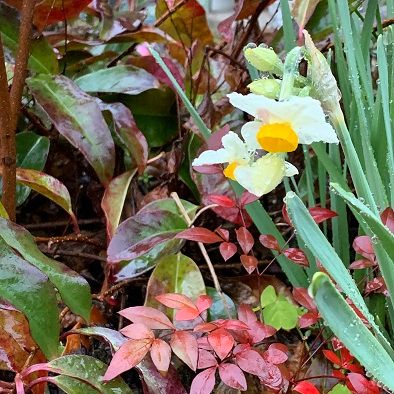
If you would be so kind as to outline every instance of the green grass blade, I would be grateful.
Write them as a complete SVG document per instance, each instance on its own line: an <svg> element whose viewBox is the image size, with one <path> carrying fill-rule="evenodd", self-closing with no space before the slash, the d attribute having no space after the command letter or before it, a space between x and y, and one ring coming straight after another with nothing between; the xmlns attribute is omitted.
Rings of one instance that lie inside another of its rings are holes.
<svg viewBox="0 0 394 394"><path fill-rule="evenodd" d="M288 52L293 48L296 46L296 37L294 31L292 19L288 0L280 0L280 5L282 14L283 26L284 38L285 48L286 52Z"/></svg>
<svg viewBox="0 0 394 394"><path fill-rule="evenodd" d="M391 390L394 390L394 364L393 360L387 352L349 305L335 287L326 274L322 273L316 273L310 287L310 291L322 316L333 332L344 344L349 350L374 378Z"/></svg>

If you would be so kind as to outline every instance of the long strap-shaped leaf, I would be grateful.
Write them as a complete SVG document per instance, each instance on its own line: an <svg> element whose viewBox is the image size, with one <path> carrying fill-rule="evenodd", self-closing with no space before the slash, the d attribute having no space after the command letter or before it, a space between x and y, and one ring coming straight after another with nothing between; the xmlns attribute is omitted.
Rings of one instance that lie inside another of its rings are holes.
<svg viewBox="0 0 394 394"><path fill-rule="evenodd" d="M389 354L394 356L394 352L390 345L379 329L368 309L361 294L360 293L355 282L333 248L319 228L302 202L293 192L288 192L285 198L289 215L292 222L297 232L313 254L320 262L345 293L353 302L357 308L361 311L368 320L376 334L380 342Z"/></svg>
<svg viewBox="0 0 394 394"><path fill-rule="evenodd" d="M394 362L387 352L349 305L348 305L343 297L337 290L326 274L322 273L316 273L313 278L310 290L321 315L334 333L374 378L391 390L394 390Z"/></svg>

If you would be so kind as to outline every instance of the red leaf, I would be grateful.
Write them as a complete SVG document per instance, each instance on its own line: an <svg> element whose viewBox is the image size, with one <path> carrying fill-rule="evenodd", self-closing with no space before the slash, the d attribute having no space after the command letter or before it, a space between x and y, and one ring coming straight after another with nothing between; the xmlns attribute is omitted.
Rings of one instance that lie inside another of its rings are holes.
<svg viewBox="0 0 394 394"><path fill-rule="evenodd" d="M341 360L333 351L329 350L323 350L323 353L326 358L334 364L340 367L342 366L342 362Z"/></svg>
<svg viewBox="0 0 394 394"><path fill-rule="evenodd" d="M214 204L216 204L222 207L229 208L235 207L236 205L235 201L228 197L224 195L217 195L211 194L207 196L207 199Z"/></svg>
<svg viewBox="0 0 394 394"><path fill-rule="evenodd" d="M247 390L247 384L245 376L241 369L237 365L228 363L224 363L219 366L219 375L224 384L232 388L243 391Z"/></svg>
<svg viewBox="0 0 394 394"><path fill-rule="evenodd" d="M210 394L214 388L215 384L215 380L216 366L207 369L199 373L193 380L191 385L190 394Z"/></svg>
<svg viewBox="0 0 394 394"><path fill-rule="evenodd" d="M286 204L285 203L282 207L282 214L283 218L287 224L291 227L293 227L293 226L288 215Z"/></svg>
<svg viewBox="0 0 394 394"><path fill-rule="evenodd" d="M210 308L212 304L212 298L207 295L200 295L197 299L196 301L196 305L200 313L201 313Z"/></svg>
<svg viewBox="0 0 394 394"><path fill-rule="evenodd" d="M289 248L285 250L284 249L283 253L288 259L292 261L298 265L305 267L309 267L309 263L305 254L301 249L295 248Z"/></svg>
<svg viewBox="0 0 394 394"><path fill-rule="evenodd" d="M297 302L308 310L310 311L314 311L318 310L313 300L308 293L308 290L305 288L300 288L293 288L293 292L292 293L295 301Z"/></svg>
<svg viewBox="0 0 394 394"><path fill-rule="evenodd" d="M152 339L142 339L138 340L130 340L123 344L119 349L114 355L108 368L103 378L104 382L112 379L124 372L134 367L141 362L150 349L152 343Z"/></svg>
<svg viewBox="0 0 394 394"><path fill-rule="evenodd" d="M384 225L393 233L394 233L394 211L391 207L387 208L381 213L381 219Z"/></svg>
<svg viewBox="0 0 394 394"><path fill-rule="evenodd" d="M164 293L166 294L161 294L155 297L157 301L170 308L177 309L182 309L187 307L197 309L197 308L193 302L190 298L182 294L174 293Z"/></svg>
<svg viewBox="0 0 394 394"><path fill-rule="evenodd" d="M318 207L313 207L308 209L309 212L314 220L317 224L321 223L331 218L338 216L338 214L330 209Z"/></svg>
<svg viewBox="0 0 394 394"><path fill-rule="evenodd" d="M210 322L208 323L203 323L198 324L194 327L193 331L198 332L209 332L214 330L218 328L219 327L215 324Z"/></svg>
<svg viewBox="0 0 394 394"><path fill-rule="evenodd" d="M153 362L156 367L161 374L165 375L167 372L170 364L171 358L171 347L164 341L160 339L155 339L152 344L150 351L150 355Z"/></svg>
<svg viewBox="0 0 394 394"><path fill-rule="evenodd" d="M319 314L316 312L308 312L303 315L299 317L299 326L300 328L304 328L309 327L314 324L319 320Z"/></svg>
<svg viewBox="0 0 394 394"><path fill-rule="evenodd" d="M283 379L281 371L276 365L270 363L266 363L266 365L264 369L263 368L259 376L259 377L263 384L269 387L274 388L277 392L277 390L282 383Z"/></svg>
<svg viewBox="0 0 394 394"><path fill-rule="evenodd" d="M364 257L369 260L374 261L375 259L375 254L374 252L372 243L369 236L359 236L355 238L352 246L356 252Z"/></svg>
<svg viewBox="0 0 394 394"><path fill-rule="evenodd" d="M317 388L311 383L307 381L301 381L303 382L299 382L293 389L293 391L297 391L298 393L305 394L320 394Z"/></svg>
<svg viewBox="0 0 394 394"><path fill-rule="evenodd" d="M255 270L258 265L258 261L256 257L248 255L241 255L240 258L242 264L248 273L249 274L250 274Z"/></svg>
<svg viewBox="0 0 394 394"><path fill-rule="evenodd" d="M193 169L197 172L203 174L216 174L221 173L223 172L223 168L221 166L217 165L204 165L202 166L193 166Z"/></svg>
<svg viewBox="0 0 394 394"><path fill-rule="evenodd" d="M267 364L263 357L255 350L251 349L247 349L236 354L235 359L236 357L236 362L241 369L246 372L257 376L261 375L263 369L267 368Z"/></svg>
<svg viewBox="0 0 394 394"><path fill-rule="evenodd" d="M275 334L276 333L276 329L274 327L267 325L264 324L259 321L257 321L249 325L250 329L248 332L250 336L250 338L253 344L258 343L271 336Z"/></svg>
<svg viewBox="0 0 394 394"><path fill-rule="evenodd" d="M228 330L248 330L249 328L249 326L243 322L238 320L230 319L225 320L212 322L217 324L222 328L224 328Z"/></svg>
<svg viewBox="0 0 394 394"><path fill-rule="evenodd" d="M139 323L135 324L132 324L125 327L120 330L121 333L127 337L131 339L152 339L152 341L155 337L154 334L151 329L150 329L143 324L137 324Z"/></svg>
<svg viewBox="0 0 394 394"><path fill-rule="evenodd" d="M261 234L259 238L260 243L265 247L269 249L275 250L279 252L280 251L280 247L276 239L273 235L267 234Z"/></svg>
<svg viewBox="0 0 394 394"><path fill-rule="evenodd" d="M222 242L219 247L219 250L224 260L226 261L232 257L233 256L234 256L237 251L237 247L234 243L228 242Z"/></svg>
<svg viewBox="0 0 394 394"><path fill-rule="evenodd" d="M119 314L124 317L135 323L140 323L145 325L151 329L174 329L175 327L164 313L150 307L140 306L130 307L120 311L119 310Z"/></svg>
<svg viewBox="0 0 394 394"><path fill-rule="evenodd" d="M211 231L205 228L201 227L194 227L185 230L177 234L175 237L176 238L184 239L192 241L201 242L209 244L211 243L222 242L222 239L218 235Z"/></svg>
<svg viewBox="0 0 394 394"><path fill-rule="evenodd" d="M257 317L249 305L243 304L241 304L238 309L238 316L239 320L245 323L249 326L253 323L257 321Z"/></svg>
<svg viewBox="0 0 394 394"><path fill-rule="evenodd" d="M277 344L271 344L268 349L264 352L264 359L269 362L276 365L278 364L282 364L287 361L288 358L287 353L280 348L278 348Z"/></svg>
<svg viewBox="0 0 394 394"><path fill-rule="evenodd" d="M213 350L211 346L208 341L207 337L205 336L197 339L198 347L198 349L202 349L210 351L214 351ZM209 324L211 323L207 323L205 324ZM208 331L210 331L209 329Z"/></svg>
<svg viewBox="0 0 394 394"><path fill-rule="evenodd" d="M244 227L240 227L240 228L236 230L236 236L239 243L244 254L247 255L250 251L252 248L254 244L254 240L252 234Z"/></svg>
<svg viewBox="0 0 394 394"><path fill-rule="evenodd" d="M175 320L180 321L184 321L193 320L198 317L200 313L199 311L196 307L190 308L191 307L186 307L182 309L177 311L175 315Z"/></svg>
<svg viewBox="0 0 394 394"><path fill-rule="evenodd" d="M211 346L220 359L224 359L230 352L234 345L234 340L228 331L222 328L220 328L208 334L208 341Z"/></svg>
<svg viewBox="0 0 394 394"><path fill-rule="evenodd" d="M376 383L367 379L362 375L357 373L348 373L347 377L352 386L354 390L357 394L378 394L380 393L380 389L376 384Z"/></svg>
<svg viewBox="0 0 394 394"><path fill-rule="evenodd" d="M239 201L239 205L242 207L244 207L246 205L256 201L259 200L259 197L247 191L244 191Z"/></svg>
<svg viewBox="0 0 394 394"><path fill-rule="evenodd" d="M215 230L215 231L224 241L228 242L229 240L229 231L220 227Z"/></svg>
<svg viewBox="0 0 394 394"><path fill-rule="evenodd" d="M203 369L215 366L217 365L217 361L214 355L210 352L206 350L202 349L200 349L198 353L198 363L197 368L199 369Z"/></svg>
<svg viewBox="0 0 394 394"><path fill-rule="evenodd" d="M184 331L176 331L171 338L170 344L172 349L174 353L194 371L196 371L197 366L198 352L197 340L191 333Z"/></svg>
<svg viewBox="0 0 394 394"><path fill-rule="evenodd" d="M349 269L355 269L353 270L359 269L370 268L377 265L375 261L373 261L365 259L361 259L355 261L349 265Z"/></svg>

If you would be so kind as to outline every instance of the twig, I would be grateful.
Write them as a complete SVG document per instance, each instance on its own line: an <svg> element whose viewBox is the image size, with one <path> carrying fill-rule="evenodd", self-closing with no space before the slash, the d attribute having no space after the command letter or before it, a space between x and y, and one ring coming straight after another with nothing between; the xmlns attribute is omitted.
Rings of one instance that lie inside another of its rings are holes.
<svg viewBox="0 0 394 394"><path fill-rule="evenodd" d="M38 243L48 243L48 246L52 246L50 245L55 244L66 242L79 242L86 243L99 247L103 247L100 243L93 240L87 236L85 236L79 233L80 234L71 234L63 236L55 237L35 237L35 241Z"/></svg>
<svg viewBox="0 0 394 394"><path fill-rule="evenodd" d="M107 262L107 258L93 254L81 252L65 251L60 251L58 250L52 254L54 255L67 256L82 258L100 261L103 262ZM50 251L47 253L52 253Z"/></svg>
<svg viewBox="0 0 394 394"><path fill-rule="evenodd" d="M40 223L22 224L26 229L33 230L38 230L52 228L68 226L70 224L70 220L63 220L65 221L60 221L46 222ZM96 219L81 219L77 222L81 226L86 226L94 224L102 224L102 219L98 219L94 218Z"/></svg>

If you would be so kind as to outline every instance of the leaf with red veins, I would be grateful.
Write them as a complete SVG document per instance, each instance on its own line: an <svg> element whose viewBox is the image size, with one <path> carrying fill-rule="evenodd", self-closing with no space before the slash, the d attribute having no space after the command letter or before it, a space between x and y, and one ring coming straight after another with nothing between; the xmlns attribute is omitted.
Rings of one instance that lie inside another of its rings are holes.
<svg viewBox="0 0 394 394"><path fill-rule="evenodd" d="M188 240L191 241L201 242L207 244L222 242L222 238L212 231L207 229L203 227L192 227L181 232L175 235L175 238Z"/></svg>
<svg viewBox="0 0 394 394"><path fill-rule="evenodd" d="M308 209L309 212L314 220L317 224L321 223L327 220L338 216L339 215L335 212L329 209L320 207L313 207Z"/></svg>
<svg viewBox="0 0 394 394"><path fill-rule="evenodd" d="M126 308L118 312L121 316L125 317L131 321L135 323L140 323L146 326L151 329L175 329L174 325L171 322L167 316L162 312L150 307L140 306Z"/></svg>
<svg viewBox="0 0 394 394"><path fill-rule="evenodd" d="M237 251L237 247L234 243L230 242L222 242L219 247L219 250L221 255L226 262L228 260L235 255Z"/></svg>
<svg viewBox="0 0 394 394"><path fill-rule="evenodd" d="M195 304L197 307L200 313L200 314L211 307L212 303L213 303L212 298L207 295L200 295L197 299Z"/></svg>
<svg viewBox="0 0 394 394"><path fill-rule="evenodd" d="M209 394L213 391L215 384L215 380L216 366L207 369L199 373L193 380L191 385L190 394Z"/></svg>
<svg viewBox="0 0 394 394"><path fill-rule="evenodd" d="M293 389L293 391L295 391L301 394L320 394L317 388L311 383L307 381L300 381Z"/></svg>
<svg viewBox="0 0 394 394"><path fill-rule="evenodd" d="M210 352L206 350L202 349L201 348L198 352L198 360L197 369L203 369L215 366L217 365L217 361L214 355Z"/></svg>
<svg viewBox="0 0 394 394"><path fill-rule="evenodd" d="M240 258L241 262L248 274L250 274L256 269L258 265L258 261L256 257L248 255L241 255Z"/></svg>
<svg viewBox="0 0 394 394"><path fill-rule="evenodd" d="M248 348L236 353L235 357L237 365L244 371L253 375L259 376L262 374L262 370L267 368L267 363L260 354L255 350Z"/></svg>
<svg viewBox="0 0 394 394"><path fill-rule="evenodd" d="M349 269L353 269L353 270L369 268L373 267L377 265L376 261L373 261L365 259L361 259L355 261L349 265Z"/></svg>
<svg viewBox="0 0 394 394"><path fill-rule="evenodd" d="M236 233L237 240L244 254L247 255L250 251L252 248L254 244L254 239L251 233L244 227L240 227L235 231Z"/></svg>
<svg viewBox="0 0 394 394"><path fill-rule="evenodd" d="M150 350L150 354L152 361L156 367L160 374L165 375L168 371L171 359L171 347L164 341L160 339L155 339L152 343Z"/></svg>
<svg viewBox="0 0 394 394"><path fill-rule="evenodd" d="M318 313L314 311L310 312L308 312L299 317L299 327L302 328L306 328L316 324L320 317Z"/></svg>
<svg viewBox="0 0 394 394"><path fill-rule="evenodd" d="M394 234L394 211L392 208L388 207L381 213L381 219L383 224Z"/></svg>
<svg viewBox="0 0 394 394"><path fill-rule="evenodd" d="M228 242L229 240L229 231L226 229L224 229L220 227L215 230L215 231L223 240Z"/></svg>
<svg viewBox="0 0 394 394"><path fill-rule="evenodd" d="M371 381L366 378L361 374L355 373L349 373L347 376L348 379L355 392L358 394L378 394L382 391L380 389L375 382Z"/></svg>
<svg viewBox="0 0 394 394"><path fill-rule="evenodd" d="M266 361L276 365L285 363L288 359L287 352L282 348L277 346L275 346L279 344L271 344L268 349L264 352L263 356Z"/></svg>
<svg viewBox="0 0 394 394"><path fill-rule="evenodd" d="M211 202L212 204L216 204L222 207L227 208L231 208L236 206L236 205L235 201L230 198L229 197L224 195L219 195L211 194L207 196L207 200Z"/></svg>
<svg viewBox="0 0 394 394"><path fill-rule="evenodd" d="M150 348L152 343L152 339L141 339L137 340L130 340L124 343L114 355L108 368L103 378L104 382L112 379L124 372L134 367L142 361L148 352Z"/></svg>
<svg viewBox="0 0 394 394"><path fill-rule="evenodd" d="M294 300L297 302L309 311L317 311L317 309L316 305L311 297L308 293L308 289L300 287L298 288L293 288L293 292L292 292Z"/></svg>
<svg viewBox="0 0 394 394"><path fill-rule="evenodd" d="M274 236L269 234L263 234L259 236L259 240L262 245L267 248L273 250L280 251L280 247L278 242Z"/></svg>
<svg viewBox="0 0 394 394"><path fill-rule="evenodd" d="M273 327L262 323L258 321L255 322L250 324L249 327L248 333L250 337L252 343L255 344L260 342L267 338L272 336L276 333L276 329Z"/></svg>
<svg viewBox="0 0 394 394"><path fill-rule="evenodd" d="M170 345L174 353L194 371L196 371L197 366L198 352L198 346L196 338L190 333L186 331L176 331L171 338Z"/></svg>
<svg viewBox="0 0 394 394"><path fill-rule="evenodd" d="M288 259L300 266L305 267L309 267L309 263L307 258L305 254L301 249L295 248L289 248L285 250L284 249L283 253Z"/></svg>
<svg viewBox="0 0 394 394"><path fill-rule="evenodd" d="M359 254L369 260L374 261L375 259L375 254L371 240L369 236L359 236L354 239L352 247Z"/></svg>
<svg viewBox="0 0 394 394"><path fill-rule="evenodd" d="M186 307L192 308L196 308L195 304L193 302L190 298L182 294L172 293L164 293L166 294L161 294L156 296L155 299L164 305L170 308L177 309L182 309Z"/></svg>
<svg viewBox="0 0 394 394"><path fill-rule="evenodd" d="M151 339L151 340L155 339L154 333L153 333L151 329L146 326L146 325L138 323L134 323L136 324L131 324L121 329L120 332L125 336L131 339Z"/></svg>
<svg viewBox="0 0 394 394"><path fill-rule="evenodd" d="M243 391L247 390L247 384L245 376L241 369L237 365L228 363L222 363L219 367L219 375L223 383L232 388Z"/></svg>
<svg viewBox="0 0 394 394"><path fill-rule="evenodd" d="M208 334L208 341L217 355L222 360L227 356L232 349L234 345L234 339L230 333L224 328L220 328Z"/></svg>

